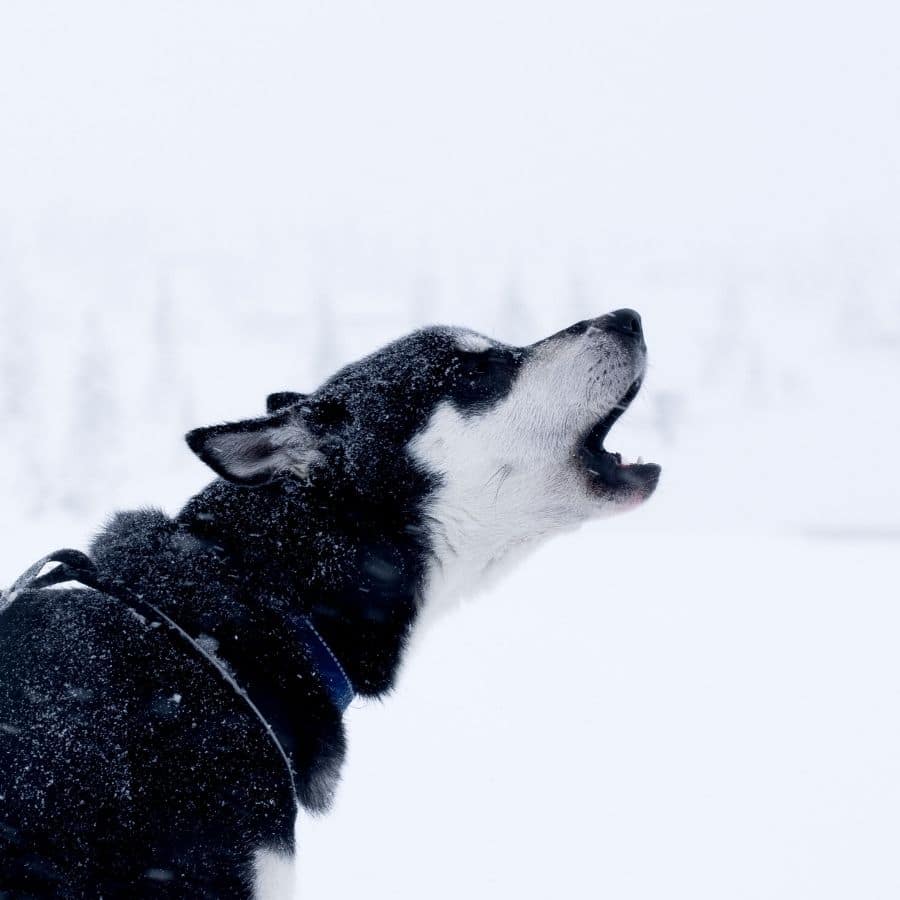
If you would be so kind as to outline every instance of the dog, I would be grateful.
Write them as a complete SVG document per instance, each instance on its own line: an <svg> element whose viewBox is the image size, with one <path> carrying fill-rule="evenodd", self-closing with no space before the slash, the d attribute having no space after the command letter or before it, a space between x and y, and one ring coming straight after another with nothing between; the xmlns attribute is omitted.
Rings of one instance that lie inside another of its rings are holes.
<svg viewBox="0 0 900 900"><path fill-rule="evenodd" d="M603 446L610 429L638 393L645 374L646 348L640 315L627 308L579 323L527 347L508 346L466 329L436 326L415 332L340 370L312 394L273 393L263 417L193 430L187 436L188 447L219 476L172 518L154 509L117 514L95 540L81 568L72 550L65 576L82 584L48 587L30 576L5 595L0 620L0 898L287 898L293 894L294 824L299 806L323 812L332 799L346 749L342 713L351 697L381 697L390 691L416 622L484 586L539 541L590 519L635 507L652 495L661 471L654 463L627 463Z"/></svg>

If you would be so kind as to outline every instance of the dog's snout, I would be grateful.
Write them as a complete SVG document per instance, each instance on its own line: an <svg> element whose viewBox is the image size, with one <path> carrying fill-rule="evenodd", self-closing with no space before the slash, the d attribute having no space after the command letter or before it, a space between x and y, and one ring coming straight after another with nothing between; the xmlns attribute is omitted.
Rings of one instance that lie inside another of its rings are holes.
<svg viewBox="0 0 900 900"><path fill-rule="evenodd" d="M600 319L600 325L607 330L623 334L636 339L643 339L643 334L641 317L635 310L626 308L609 313Z"/></svg>

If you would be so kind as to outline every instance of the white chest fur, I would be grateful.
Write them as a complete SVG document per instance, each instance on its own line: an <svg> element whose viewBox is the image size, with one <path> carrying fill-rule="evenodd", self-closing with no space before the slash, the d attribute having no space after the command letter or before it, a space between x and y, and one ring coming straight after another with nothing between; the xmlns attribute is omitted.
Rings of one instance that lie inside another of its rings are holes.
<svg viewBox="0 0 900 900"><path fill-rule="evenodd" d="M254 900L294 900L297 896L297 875L294 855L270 850L261 849L256 851L254 858L254 879L253 892Z"/></svg>

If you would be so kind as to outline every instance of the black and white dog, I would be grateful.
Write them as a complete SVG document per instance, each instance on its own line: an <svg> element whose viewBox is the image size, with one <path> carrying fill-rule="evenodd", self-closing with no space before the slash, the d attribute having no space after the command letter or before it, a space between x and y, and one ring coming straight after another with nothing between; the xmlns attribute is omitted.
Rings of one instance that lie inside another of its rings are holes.
<svg viewBox="0 0 900 900"><path fill-rule="evenodd" d="M655 464L627 464L603 447L608 431L639 391L647 354L639 315L621 310L568 328L529 347L509 347L467 330L437 327L418 331L339 371L313 394L272 394L267 417L195 430L186 437L190 448L220 476L172 519L154 510L118 514L91 547L92 575L78 579L90 586L39 589L26 583L5 595L0 614L0 898L288 898L293 893L294 822L298 804L321 811L330 803L344 755L343 709L352 696L377 697L390 690L412 629L421 615L479 587L539 540L588 519L636 506L652 494L661 471Z"/></svg>

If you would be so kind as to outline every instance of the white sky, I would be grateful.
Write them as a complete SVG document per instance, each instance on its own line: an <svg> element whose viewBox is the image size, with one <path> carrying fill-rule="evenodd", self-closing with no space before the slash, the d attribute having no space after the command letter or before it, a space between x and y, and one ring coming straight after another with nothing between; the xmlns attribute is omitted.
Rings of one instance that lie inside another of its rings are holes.
<svg viewBox="0 0 900 900"><path fill-rule="evenodd" d="M666 243L848 240L881 241L900 234L900 70L898 6L885 2L716 2L649 0L625 3L417 2L322 3L266 2L6 2L0 12L0 225L13 228L49 217L129 217L205 235L220 229L293 228L333 236L382 235L414 245L449 241L476 248L590 240L599 235Z"/></svg>

